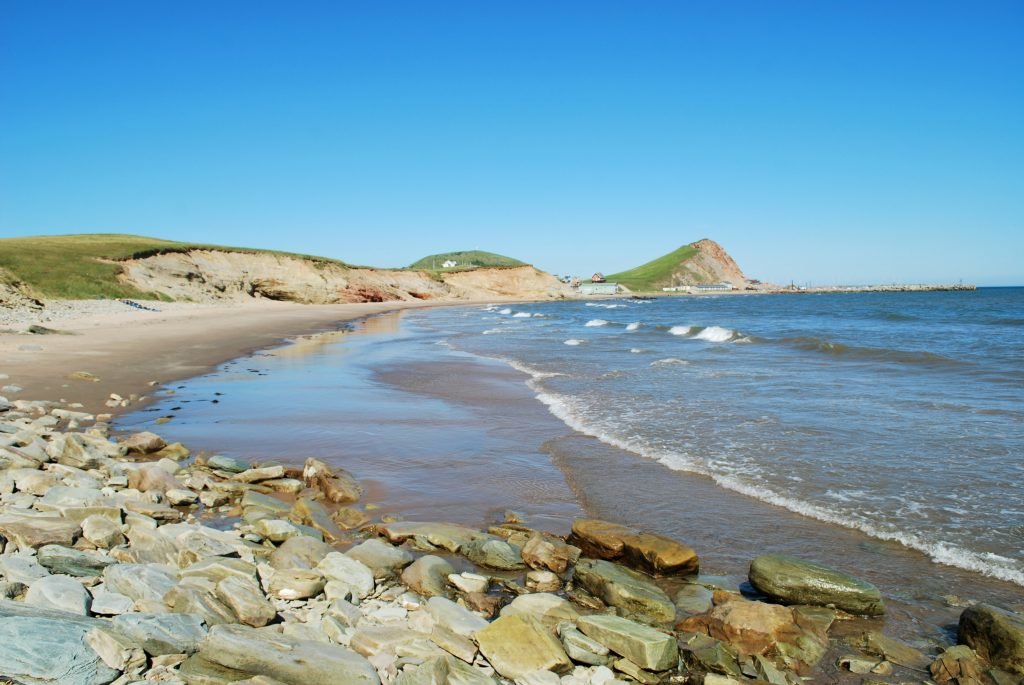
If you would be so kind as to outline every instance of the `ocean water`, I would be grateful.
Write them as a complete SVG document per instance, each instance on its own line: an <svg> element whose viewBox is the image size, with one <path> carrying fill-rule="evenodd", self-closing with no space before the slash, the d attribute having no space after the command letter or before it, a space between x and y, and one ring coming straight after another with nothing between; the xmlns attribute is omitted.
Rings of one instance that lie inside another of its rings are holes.
<svg viewBox="0 0 1024 685"><path fill-rule="evenodd" d="M704 571L742 582L751 558L766 552L794 554L846 570L879 585L890 606L886 627L904 638L930 640L956 623L961 598L1024 607L1024 288L947 293L873 293L683 297L451 307L388 314L227 363L212 373L165 388L156 403L119 418L120 430L150 429L202 451L295 463L313 455L344 467L370 487L365 501L411 520L445 520L483 527L513 508L538 527L565 533L574 518L587 515L623 522L684 540L700 553Z"/></svg>
<svg viewBox="0 0 1024 685"><path fill-rule="evenodd" d="M965 292L710 296L486 307L475 311L445 310L409 317L418 326L444 332L453 349L502 360L530 375L529 385L552 414L576 431L676 471L702 474L724 488L820 521L851 529L916 550L936 561L1024 586L1024 288L999 288Z"/></svg>

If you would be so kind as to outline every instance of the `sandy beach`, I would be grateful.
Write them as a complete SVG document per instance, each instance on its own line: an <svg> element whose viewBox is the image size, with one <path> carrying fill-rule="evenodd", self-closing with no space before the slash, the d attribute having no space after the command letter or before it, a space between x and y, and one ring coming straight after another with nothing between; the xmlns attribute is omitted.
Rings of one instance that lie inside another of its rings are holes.
<svg viewBox="0 0 1024 685"><path fill-rule="evenodd" d="M81 404L94 413L112 411L103 404L112 392L125 397L146 395L152 381L164 383L198 375L221 363L296 336L330 330L340 322L400 309L428 306L417 302L398 302L333 305L309 305L264 301L241 304L155 304L161 311L147 311L105 302L102 307L66 306L56 320L46 311L19 315L15 333L0 333L0 373L7 376L0 385L15 385L23 389L18 394L6 393L11 400L19 396L53 398ZM61 333L41 335L23 333L33 322ZM80 371L96 376L96 382L69 377Z"/></svg>

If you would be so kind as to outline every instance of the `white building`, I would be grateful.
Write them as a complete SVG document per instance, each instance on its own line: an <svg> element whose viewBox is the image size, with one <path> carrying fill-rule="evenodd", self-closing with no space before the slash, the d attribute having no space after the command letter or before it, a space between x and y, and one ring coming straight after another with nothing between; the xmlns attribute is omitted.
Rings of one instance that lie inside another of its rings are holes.
<svg viewBox="0 0 1024 685"><path fill-rule="evenodd" d="M442 267L445 268L452 268L456 266L457 266L458 262L450 259L443 262Z"/></svg>

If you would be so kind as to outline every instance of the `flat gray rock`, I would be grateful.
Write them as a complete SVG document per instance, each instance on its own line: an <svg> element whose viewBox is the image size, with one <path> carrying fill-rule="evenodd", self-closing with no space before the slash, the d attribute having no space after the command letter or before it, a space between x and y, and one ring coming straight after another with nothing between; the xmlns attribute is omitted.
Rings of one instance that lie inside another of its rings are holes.
<svg viewBox="0 0 1024 685"><path fill-rule="evenodd" d="M88 592L81 583L68 576L60 575L52 575L35 581L29 588L25 597L25 603L34 606L44 609L48 609L87 616L91 602L91 598Z"/></svg>
<svg viewBox="0 0 1024 685"><path fill-rule="evenodd" d="M197 651L200 643L207 634L202 618L194 614L153 614L131 613L117 616L111 621L114 628L140 646L152 657L167 654L190 654Z"/></svg>
<svg viewBox="0 0 1024 685"><path fill-rule="evenodd" d="M40 564L45 567L52 573L83 577L100 576L106 567L117 563L114 559L98 552L84 551L58 545L45 545L37 550L37 557Z"/></svg>
<svg viewBox="0 0 1024 685"><path fill-rule="evenodd" d="M322 642L297 639L263 629L259 630L241 625L214 626L201 644L199 654L203 659L231 669L271 677L287 685L335 685L342 683L349 685L379 685L380 681L375 669L365 658L341 646Z"/></svg>
<svg viewBox="0 0 1024 685"><path fill-rule="evenodd" d="M0 673L25 685L106 685L119 676L119 672L107 667L96 653L85 641L86 634L95 627L102 626L103 622L62 612L44 610L0 599Z"/></svg>
<svg viewBox="0 0 1024 685"><path fill-rule="evenodd" d="M162 602L164 595L174 587L177 582L176 573L171 567L160 564L116 564L106 568L104 572L104 579L108 589L126 596L135 601L149 601Z"/></svg>

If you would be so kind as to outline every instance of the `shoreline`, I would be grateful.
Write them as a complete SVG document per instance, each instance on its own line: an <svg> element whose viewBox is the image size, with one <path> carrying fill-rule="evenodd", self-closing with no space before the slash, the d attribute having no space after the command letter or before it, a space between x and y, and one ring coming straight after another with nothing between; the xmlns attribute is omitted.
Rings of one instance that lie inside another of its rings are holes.
<svg viewBox="0 0 1024 685"><path fill-rule="evenodd" d="M308 305L267 301L241 304L176 304L158 312L127 309L111 313L91 314L44 324L56 333L41 335L0 331L0 386L17 385L19 392L0 395L46 397L81 405L91 413L116 415L152 402L153 388L199 376L230 360L246 357L257 351L285 344L289 339L333 331L340 325L386 312L429 307L471 305L477 302L412 302L402 301L333 305ZM128 404L107 405L112 393L126 399ZM89 375L82 378L70 377L82 371Z"/></svg>
<svg viewBox="0 0 1024 685"><path fill-rule="evenodd" d="M262 674L286 685L339 681L374 685L426 683L436 671L473 685L511 685L512 681L566 685L611 685L630 682L711 684L832 682L853 685L866 673L909 679L930 672L934 678L957 669L984 672L992 665L1016 668L986 621L999 620L1001 610L983 605L967 609L959 619L966 644L953 646L944 638L909 643L885 634L889 624L878 588L841 571L762 553L754 560L747 589L727 578L699 575L705 563L689 545L651 531L594 519L574 520L571 535L553 534L511 514L489 527L389 519L365 504L365 488L348 473L312 458L301 467L269 466L226 457L190 458L189 450L145 432L109 442L107 425L44 401L23 400L0 408L0 423L21 431L3 431L0 533L7 541L0 559L3 593L0 626L10 639L0 642L0 671L19 680L99 685L143 679L198 685L230 685ZM41 635L56 635L52 647L24 656L22 639L36 644ZM94 679L70 680L82 663L96 672ZM998 672L997 685L1012 676Z"/></svg>

